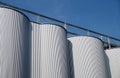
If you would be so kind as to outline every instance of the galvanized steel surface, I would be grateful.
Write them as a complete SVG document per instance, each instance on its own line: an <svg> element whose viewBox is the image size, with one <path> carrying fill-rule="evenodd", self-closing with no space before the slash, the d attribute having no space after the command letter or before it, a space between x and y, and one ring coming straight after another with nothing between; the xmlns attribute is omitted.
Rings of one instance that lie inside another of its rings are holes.
<svg viewBox="0 0 120 78"><path fill-rule="evenodd" d="M114 49L110 49L106 50L106 52L107 56L110 69L111 77L114 78L120 78L120 48L112 48Z"/></svg>
<svg viewBox="0 0 120 78"><path fill-rule="evenodd" d="M32 55L31 60L31 78L42 78L41 75L41 35L40 24L34 23L31 22L32 26L32 34L31 43L32 41L31 46L31 52L32 50L31 57Z"/></svg>
<svg viewBox="0 0 120 78"><path fill-rule="evenodd" d="M68 75L69 77L68 61L68 57L67 44L66 31L62 28L56 25L50 24L40 24L40 25L32 23L32 50L33 48L32 53L32 78L69 78Z"/></svg>
<svg viewBox="0 0 120 78"><path fill-rule="evenodd" d="M20 13L14 10L6 8L0 8L0 78L28 78L29 72L28 73L29 69L29 45L28 47L29 43L29 26L30 24L28 18L23 15Z"/></svg>
<svg viewBox="0 0 120 78"><path fill-rule="evenodd" d="M103 43L101 42L102 41L96 38L84 36L78 36L76 37L72 37L67 39L71 42L69 43L71 43L70 48L73 54L73 60L74 68L74 72L75 78L109 78L108 75L107 68L105 62L105 55L103 47Z"/></svg>

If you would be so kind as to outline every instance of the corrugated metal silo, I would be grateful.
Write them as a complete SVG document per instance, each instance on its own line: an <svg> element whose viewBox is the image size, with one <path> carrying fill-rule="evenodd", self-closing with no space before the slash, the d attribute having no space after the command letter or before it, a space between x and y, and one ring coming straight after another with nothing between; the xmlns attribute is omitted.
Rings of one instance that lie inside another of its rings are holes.
<svg viewBox="0 0 120 78"><path fill-rule="evenodd" d="M69 77L68 68L68 53L67 48L68 48L67 44L66 31L65 29L57 25L53 24L39 24L41 25L33 23L32 24L32 64L33 62L32 67L32 78L69 78L68 75Z"/></svg>
<svg viewBox="0 0 120 78"><path fill-rule="evenodd" d="M28 73L29 69L29 45L28 47L29 43L29 24L30 26L29 19L22 13L20 13L20 12L13 9L2 7L0 7L0 78L29 78L29 71Z"/></svg>
<svg viewBox="0 0 120 78"><path fill-rule="evenodd" d="M109 66L110 68L111 78L120 78L120 48L112 48L114 49L110 49L106 50L106 54L108 59Z"/></svg>
<svg viewBox="0 0 120 78"><path fill-rule="evenodd" d="M72 37L67 39L69 40L71 45L68 47L73 50L71 50L73 54L73 58L74 72L75 78L108 78L108 74L107 69L105 62L105 55L103 47L103 45L102 41L96 38L87 36L75 36L77 37Z"/></svg>
<svg viewBox="0 0 120 78"><path fill-rule="evenodd" d="M31 50L32 48L31 52L32 50L31 56L32 54L31 61L31 78L42 78L41 75L41 35L40 24L32 22L31 21L32 27L32 40L31 38L32 42L31 40L32 44L31 42Z"/></svg>

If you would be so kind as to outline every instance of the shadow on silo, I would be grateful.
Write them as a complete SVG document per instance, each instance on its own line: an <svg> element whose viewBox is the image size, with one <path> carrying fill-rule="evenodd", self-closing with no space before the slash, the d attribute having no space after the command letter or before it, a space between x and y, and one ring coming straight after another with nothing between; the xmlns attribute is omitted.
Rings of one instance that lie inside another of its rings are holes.
<svg viewBox="0 0 120 78"><path fill-rule="evenodd" d="M24 54L23 61L24 66L23 67L23 71L24 69L23 74L23 78L31 78L31 30L32 32L31 24L29 24L29 30L28 28L29 32L26 32L27 35L25 39L27 39L23 41L26 41L23 43L27 43L25 45L25 50L26 50Z"/></svg>
<svg viewBox="0 0 120 78"><path fill-rule="evenodd" d="M68 67L69 70L69 74L70 72L69 78L75 78L74 71L73 56L72 49L72 44L68 39L68 63L69 69Z"/></svg>
<svg viewBox="0 0 120 78"><path fill-rule="evenodd" d="M113 78L111 76L110 65L108 56L107 56L105 52L105 56L106 66L108 74L109 77L107 78Z"/></svg>

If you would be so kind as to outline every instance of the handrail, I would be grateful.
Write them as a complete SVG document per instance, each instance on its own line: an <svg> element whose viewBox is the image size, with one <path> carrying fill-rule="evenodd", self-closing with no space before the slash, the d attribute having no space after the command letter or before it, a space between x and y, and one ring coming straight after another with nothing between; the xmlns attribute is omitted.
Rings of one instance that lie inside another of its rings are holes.
<svg viewBox="0 0 120 78"><path fill-rule="evenodd" d="M43 17L57 22L64 24L64 23L68 26L74 27L85 31L88 31L95 34L109 38L117 41L120 41L120 39L107 35L101 33L91 30L85 28L75 25L74 25L70 23L65 22L51 17L46 16L42 14L37 13L26 9L14 6L10 4L5 3L0 1L0 4L10 7L14 8L21 11L29 13L35 15Z"/></svg>

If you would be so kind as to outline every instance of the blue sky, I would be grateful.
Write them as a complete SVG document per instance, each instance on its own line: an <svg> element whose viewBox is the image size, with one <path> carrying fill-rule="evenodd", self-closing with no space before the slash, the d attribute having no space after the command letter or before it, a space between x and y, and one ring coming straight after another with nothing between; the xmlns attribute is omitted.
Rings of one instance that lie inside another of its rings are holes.
<svg viewBox="0 0 120 78"><path fill-rule="evenodd" d="M110 35L117 38L120 38L120 0L0 0L1 1L12 4L16 6L28 9L45 15L59 19L63 21L65 21L77 25L90 29L94 30L101 33Z"/></svg>

